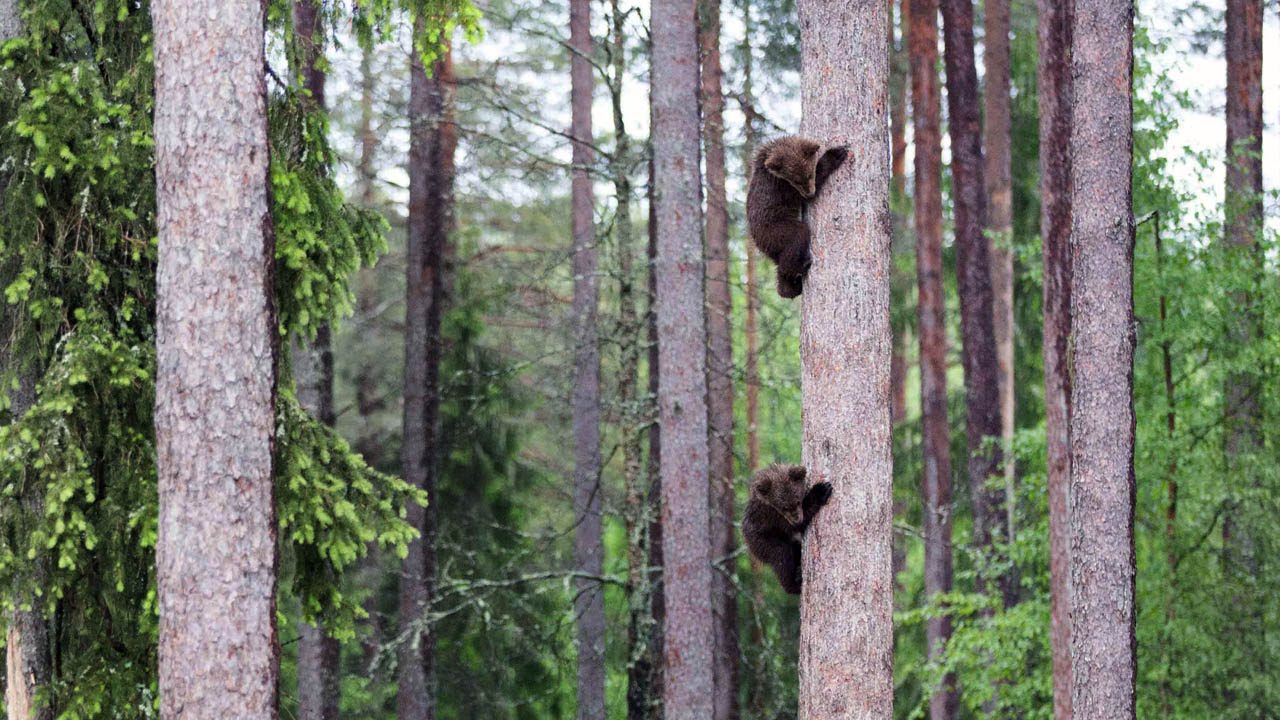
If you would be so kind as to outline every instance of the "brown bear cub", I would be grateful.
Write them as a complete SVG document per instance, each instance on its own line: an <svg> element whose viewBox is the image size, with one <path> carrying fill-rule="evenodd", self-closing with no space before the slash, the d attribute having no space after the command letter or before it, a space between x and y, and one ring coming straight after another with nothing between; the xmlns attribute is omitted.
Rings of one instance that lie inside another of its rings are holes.
<svg viewBox="0 0 1280 720"><path fill-rule="evenodd" d="M806 468L802 466L773 464L757 472L751 482L750 497L745 510L742 529L746 544L752 555L761 562L771 566L786 592L799 595L801 589L801 538L818 510L826 504L832 493L832 486L825 482L806 488Z"/></svg>
<svg viewBox="0 0 1280 720"><path fill-rule="evenodd" d="M817 196L827 179L847 158L847 147L829 147L816 141L788 135L774 140L760 147L754 158L746 204L749 233L759 250L777 264L777 288L780 296L793 299L801 294L804 279L811 263L809 230L804 218L805 204Z"/></svg>

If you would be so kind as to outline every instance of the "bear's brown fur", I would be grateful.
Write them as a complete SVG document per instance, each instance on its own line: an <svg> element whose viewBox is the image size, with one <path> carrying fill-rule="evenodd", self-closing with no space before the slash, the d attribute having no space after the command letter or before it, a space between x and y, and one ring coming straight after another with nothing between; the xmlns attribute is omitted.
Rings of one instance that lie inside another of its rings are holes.
<svg viewBox="0 0 1280 720"><path fill-rule="evenodd" d="M750 495L744 515L742 530L747 547L759 561L772 567L783 587L788 593L799 594L802 586L801 567L801 538L818 510L826 504L832 492L830 483L819 483L808 489L806 482L806 470L803 466L774 464L757 472L751 482Z"/></svg>
<svg viewBox="0 0 1280 720"><path fill-rule="evenodd" d="M846 147L828 147L816 141L794 136L788 136L773 140L760 148L754 158L746 205L749 233L759 250L777 264L777 290L783 298L794 298L802 293L803 282L811 261L809 249L810 235L804 216L805 204L816 197L827 179L846 159L848 151Z"/></svg>

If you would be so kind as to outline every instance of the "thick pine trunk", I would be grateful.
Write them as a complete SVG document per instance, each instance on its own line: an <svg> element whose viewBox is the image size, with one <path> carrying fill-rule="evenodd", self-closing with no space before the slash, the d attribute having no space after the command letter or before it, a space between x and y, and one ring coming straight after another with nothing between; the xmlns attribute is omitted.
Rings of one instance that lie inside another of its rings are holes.
<svg viewBox="0 0 1280 720"><path fill-rule="evenodd" d="M729 262L729 222L727 205L720 33L720 0L698 0L701 59L701 98L707 186L705 252L706 262L707 364L711 539L713 560L711 600L715 627L715 645L713 661L715 720L730 720L738 715L739 650L736 571L736 498L734 478L733 369L731 330L732 313Z"/></svg>
<svg viewBox="0 0 1280 720"><path fill-rule="evenodd" d="M990 549L996 528L1000 525L999 494L988 486L988 480L999 472L1001 452L989 444L1002 438L989 251L990 244L984 234L986 208L979 105L974 53L972 0L943 0L941 5L944 24L946 83L951 143L958 287L960 298L962 349L967 418L968 473L973 509L973 542L980 551ZM988 590L988 578L979 577L979 591Z"/></svg>
<svg viewBox="0 0 1280 720"><path fill-rule="evenodd" d="M652 6L652 83L655 201L657 241L657 332L660 372L658 397L661 444L662 521L665 607L663 699L664 716L669 720L709 718L712 714L714 631L710 601L711 589L706 382L706 331L699 159L699 63L694 2L658 0Z"/></svg>
<svg viewBox="0 0 1280 720"><path fill-rule="evenodd" d="M834 174L808 214L813 234L813 265L806 282L802 311L803 457L811 482L828 481L835 487L830 503L818 514L805 539L799 663L800 718L887 720L892 717L892 473L889 381L892 336L890 326L890 275L889 156L871 149L888 147L889 55L886 39L887 3L883 0L860 0L844 5L802 0L798 4L801 33L802 83L802 134L854 149L843 167Z"/></svg>
<svg viewBox="0 0 1280 720"><path fill-rule="evenodd" d="M316 627L304 622L301 628L298 649L298 681L299 717L303 720L337 720L340 698L339 660L340 656L340 643ZM333 404L334 369L329 325L323 324L309 347L299 349L295 354L295 378L300 402L315 418L332 427L336 419ZM322 25L322 10L317 0L297 0L294 4L294 23L302 53L304 86L310 94L310 110L322 112L326 111L325 88L325 73L322 67L324 29Z"/></svg>
<svg viewBox="0 0 1280 720"><path fill-rule="evenodd" d="M264 55L264 5L254 0L158 0L151 5L155 42L155 135L158 219L156 428L159 498L157 581L159 616L159 688L162 718L275 718L277 713L276 536L273 485L274 402L277 335L271 291L274 244L268 200L268 147Z"/></svg>
<svg viewBox="0 0 1280 720"><path fill-rule="evenodd" d="M1014 389L1014 290L1012 238L1010 52L1010 0L986 0L984 49L985 87L983 98L985 109L985 173L987 212L986 224L990 249L990 269L993 303L993 317L1002 440L1005 448L1011 447L1014 431L1015 394ZM1003 524L1007 539L1014 538L1016 498L1014 458L1006 454L1003 469L1005 481L1005 516ZM1016 583L1004 582L1005 607L1016 603Z"/></svg>
<svg viewBox="0 0 1280 720"><path fill-rule="evenodd" d="M1227 69L1225 116L1226 121L1225 240L1233 268L1245 268L1257 258L1257 235L1263 223L1262 168L1262 0L1227 0L1225 50ZM1231 476L1251 485L1258 481L1249 477L1257 473L1247 457L1261 448L1259 382L1254 373L1236 372L1226 380L1226 430L1225 457ZM1222 526L1228 574L1256 574L1258 561L1252 529L1238 521L1234 512L1227 512ZM1256 341L1261 333L1259 312L1246 289L1232 292L1233 305L1241 309L1230 331L1233 343L1243 348Z"/></svg>
<svg viewBox="0 0 1280 720"><path fill-rule="evenodd" d="M1135 718L1135 689L1134 418L1132 389L1134 336L1132 292L1134 230L1131 207L1132 37L1133 5L1129 0L1076 0L1073 37L1072 190L1073 225L1070 240L1072 258L1071 437L1070 534L1073 716L1093 720Z"/></svg>
<svg viewBox="0 0 1280 720"><path fill-rule="evenodd" d="M947 339L942 250L943 241L941 181L940 97L937 73L938 45L938 0L912 0L909 13L909 38L912 86L912 107L915 153L914 201L918 291L918 329L920 340L923 466L922 484L925 598L951 591L953 574L952 545L950 435L947 395ZM954 720L959 699L953 674L930 699L930 720ZM951 618L944 616L930 619L925 630L929 659L937 659L951 636Z"/></svg>
<svg viewBox="0 0 1280 720"><path fill-rule="evenodd" d="M444 258L451 224L453 168L456 133L451 116L453 72L451 52L447 47L428 77L416 52L411 56L409 181L410 185L406 280L404 400L404 430L401 462L405 481L428 492L429 502L426 508L410 504L407 519L422 535L411 543L401 571L399 611L402 636L409 633L399 650L398 715L403 720L433 720L435 713L435 630L423 624L431 607L435 580L438 499L435 492L439 462L441 326L444 296Z"/></svg>
<svg viewBox="0 0 1280 720"><path fill-rule="evenodd" d="M575 581L575 616L577 628L577 716L581 719L603 717L605 705L604 648L605 623L602 586L598 580L583 576L600 576L603 570L602 509L600 490L600 367L597 322L598 294L598 256L594 236L592 185L590 166L594 161L591 118L593 87L591 58L590 7L588 0L573 0L570 4L572 138L572 226L574 290L572 320L573 334L576 339L572 399L573 428L575 447L574 492L575 540L575 568L581 575Z"/></svg>
<svg viewBox="0 0 1280 720"><path fill-rule="evenodd" d="M1043 340L1050 547L1051 642L1053 666L1054 714L1056 720L1071 720L1071 668L1069 606L1070 575L1067 495L1070 478L1071 445L1070 440L1071 392L1068 348L1071 329L1071 292L1072 282L1070 249L1071 215L1071 129L1072 95L1071 42L1074 0L1040 0L1038 26L1038 87L1040 151L1041 229L1043 248Z"/></svg>

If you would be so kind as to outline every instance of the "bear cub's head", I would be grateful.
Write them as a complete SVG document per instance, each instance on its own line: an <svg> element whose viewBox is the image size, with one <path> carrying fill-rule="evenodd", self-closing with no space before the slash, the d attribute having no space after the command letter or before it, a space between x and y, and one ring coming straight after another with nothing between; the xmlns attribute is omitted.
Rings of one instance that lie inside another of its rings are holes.
<svg viewBox="0 0 1280 720"><path fill-rule="evenodd" d="M798 465L773 464L757 472L753 479L750 490L751 500L762 503L772 508L793 525L800 525L803 520L802 502L807 492L806 477L806 467Z"/></svg>
<svg viewBox="0 0 1280 720"><path fill-rule="evenodd" d="M803 138L791 137L775 143L765 159L765 169L775 176L787 182L806 200L814 198L821 182L843 163L847 156L847 147L828 147L820 143Z"/></svg>

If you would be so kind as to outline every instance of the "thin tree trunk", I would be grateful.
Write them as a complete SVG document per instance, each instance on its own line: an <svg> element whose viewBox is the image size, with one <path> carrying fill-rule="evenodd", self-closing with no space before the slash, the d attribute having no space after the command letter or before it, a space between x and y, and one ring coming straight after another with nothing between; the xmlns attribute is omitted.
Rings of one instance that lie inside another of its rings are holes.
<svg viewBox="0 0 1280 720"><path fill-rule="evenodd" d="M657 576L653 582L651 608L653 619L650 660L652 671L649 702L650 718L661 715L664 695L666 612L663 526L666 522L662 513L663 487L661 467L662 441L658 403L661 376L657 318L658 234L654 155L650 146L647 183L649 212L647 256L648 276L648 336L649 396L646 409L649 422L649 562L652 576Z"/></svg>
<svg viewBox="0 0 1280 720"><path fill-rule="evenodd" d="M889 377L891 351L889 169L888 154L864 149L888 147L889 56L885 33L888 5L884 0L868 0L843 5L801 0L798 4L801 32L802 134L854 148L844 166L834 174L808 214L813 236L813 261L802 306L801 343L803 406L803 456L811 482L828 481L835 487L830 503L818 514L804 541L799 670L800 717L887 720L892 717L892 474Z"/></svg>
<svg viewBox="0 0 1280 720"><path fill-rule="evenodd" d="M603 573L602 509L600 491L600 364L597 322L598 296L598 258L593 225L593 189L589 169L594 160L591 118L593 91L591 58L590 7L588 0L572 0L570 7L572 110L572 216L574 289L572 327L576 339L572 407L575 448L574 492L575 566L581 574L598 577ZM575 580L575 615L577 627L577 717L584 719L603 717L605 705L603 588L598 580L581 576Z"/></svg>
<svg viewBox="0 0 1280 720"><path fill-rule="evenodd" d="M298 647L298 681L299 717L303 720L337 720L340 698L339 660L341 644L310 623L302 622ZM327 323L320 327L310 347L298 349L295 353L295 380L301 405L318 420L332 427L336 419L333 404L333 385L334 371L330 329ZM304 87L309 93L309 111L326 112L325 73L321 65L324 49L324 30L322 26L322 9L317 0L296 0L293 9L297 39L302 51Z"/></svg>
<svg viewBox="0 0 1280 720"><path fill-rule="evenodd" d="M1132 384L1134 337L1132 293L1134 230L1130 196L1132 133L1132 3L1127 0L1076 0L1073 55L1072 172L1072 339L1070 535L1073 710L1075 717L1094 719L1135 718L1135 680L1134 427Z"/></svg>
<svg viewBox="0 0 1280 720"><path fill-rule="evenodd" d="M1068 345L1071 332L1071 168L1072 164L1070 148L1072 101L1071 44L1075 0L1040 0L1038 26L1038 86L1040 153L1041 230L1043 249L1043 346L1045 377L1047 472L1050 544L1051 645L1052 649L1054 713L1056 720L1072 719L1072 694L1069 607L1070 571L1067 497L1070 478L1071 444L1070 438L1071 392Z"/></svg>
<svg viewBox="0 0 1280 720"><path fill-rule="evenodd" d="M918 325L920 338L923 468L922 482L925 597L929 599L951 591L953 574L952 542L950 437L947 389L947 339L942 251L941 151L939 83L937 75L938 43L938 0L912 0L909 13L912 111L915 149L914 201L918 291ZM948 675L930 699L930 720L953 720L956 716L959 698L954 675ZM940 656L951 635L951 620L948 616L930 617L926 627L928 655L932 661Z"/></svg>
<svg viewBox="0 0 1280 720"><path fill-rule="evenodd" d="M714 631L709 599L711 591L706 382L706 329L699 162L699 90L695 3L675 0L657 0L652 7L652 85L655 199L657 239L657 327L660 373L658 398L660 423L665 615L663 708L666 719L712 717Z"/></svg>
<svg viewBox="0 0 1280 720"><path fill-rule="evenodd" d="M1014 288L1012 238L1010 52L1010 0L986 0L984 52L985 78L985 173L987 204L987 227L990 249L990 269L993 300L993 318L1002 438L1004 448L1005 508L1004 528L1006 538L1011 541L1015 537L1016 494L1014 457L1007 452L1013 441L1015 404L1014 379ZM1017 602L1017 580L1010 578L1004 583L1005 607Z"/></svg>
<svg viewBox="0 0 1280 720"><path fill-rule="evenodd" d="M1227 69L1226 107L1226 139L1225 228L1226 251L1233 260L1233 267L1245 267L1257 258L1257 235L1263 223L1262 166L1262 0L1227 0L1225 50ZM1256 470L1247 458L1261 447L1261 411L1259 403L1259 380L1253 372L1235 372L1226 380L1226 427L1225 458L1232 477L1244 479L1247 484L1256 484ZM1223 525L1224 553L1230 573L1254 574L1257 570L1257 553L1250 528L1238 526L1235 512L1227 511ZM1255 342L1261 333L1258 308L1247 290L1232 292L1233 305L1242 309L1229 332L1234 345L1245 347Z"/></svg>
<svg viewBox="0 0 1280 720"><path fill-rule="evenodd" d="M277 338L272 283L274 244L269 204L264 38L265 5L253 0L158 0L151 5L155 42L155 126L158 221L156 426L159 509L157 568L160 711L163 718L276 718L279 658L276 630L276 521L273 486Z"/></svg>
<svg viewBox="0 0 1280 720"><path fill-rule="evenodd" d="M446 247L452 214L451 199L456 130L451 120L453 69L451 52L447 47L428 78L417 52L411 56L409 181L410 185L408 241L406 255L406 289L404 397L404 435L401 460L405 481L428 492L429 504L425 508L411 504L407 519L422 535L411 543L400 574L400 634L410 633L407 641L400 647L398 713L402 720L433 720L436 707L435 676L435 633L425 622L434 594L438 500L435 495L439 461L441 326Z"/></svg>
<svg viewBox="0 0 1280 720"><path fill-rule="evenodd" d="M733 371L731 328L732 314L729 263L729 239L725 160L722 79L720 48L720 0L698 0L701 59L701 97L707 188L705 254L707 266L706 292L707 332L708 439L711 492L711 536L713 562L711 600L715 626L713 663L715 720L728 720L738 717L739 652L736 571L736 498L734 478Z"/></svg>
<svg viewBox="0 0 1280 720"><path fill-rule="evenodd" d="M894 0L888 0L888 39L892 49L890 69L891 207L893 226L893 248L895 254L903 252L903 246L909 247L909 218L906 210L908 202L905 170L906 154L907 79L908 71L906 18L910 11L910 0L900 0L902 21L900 43L895 36ZM891 418L895 426L906 419L907 342L908 336L907 327L896 327L894 331L890 370ZM906 273L900 271L896 260L893 264L893 287L895 293L905 290L909 283ZM901 542L895 542L894 559L894 581L905 566L906 554ZM901 515L900 509L895 506L895 518Z"/></svg>
<svg viewBox="0 0 1280 720"><path fill-rule="evenodd" d="M973 10L971 0L943 0L941 5L945 39L946 86L951 142L958 286L960 299L962 350L967 417L968 474L973 507L973 540L978 550L990 549L999 520L999 494L988 486L988 480L999 472L1001 452L989 444L1002 438L989 251L989 244L983 233L986 212L983 162L973 36ZM979 591L986 592L989 578L979 576Z"/></svg>

